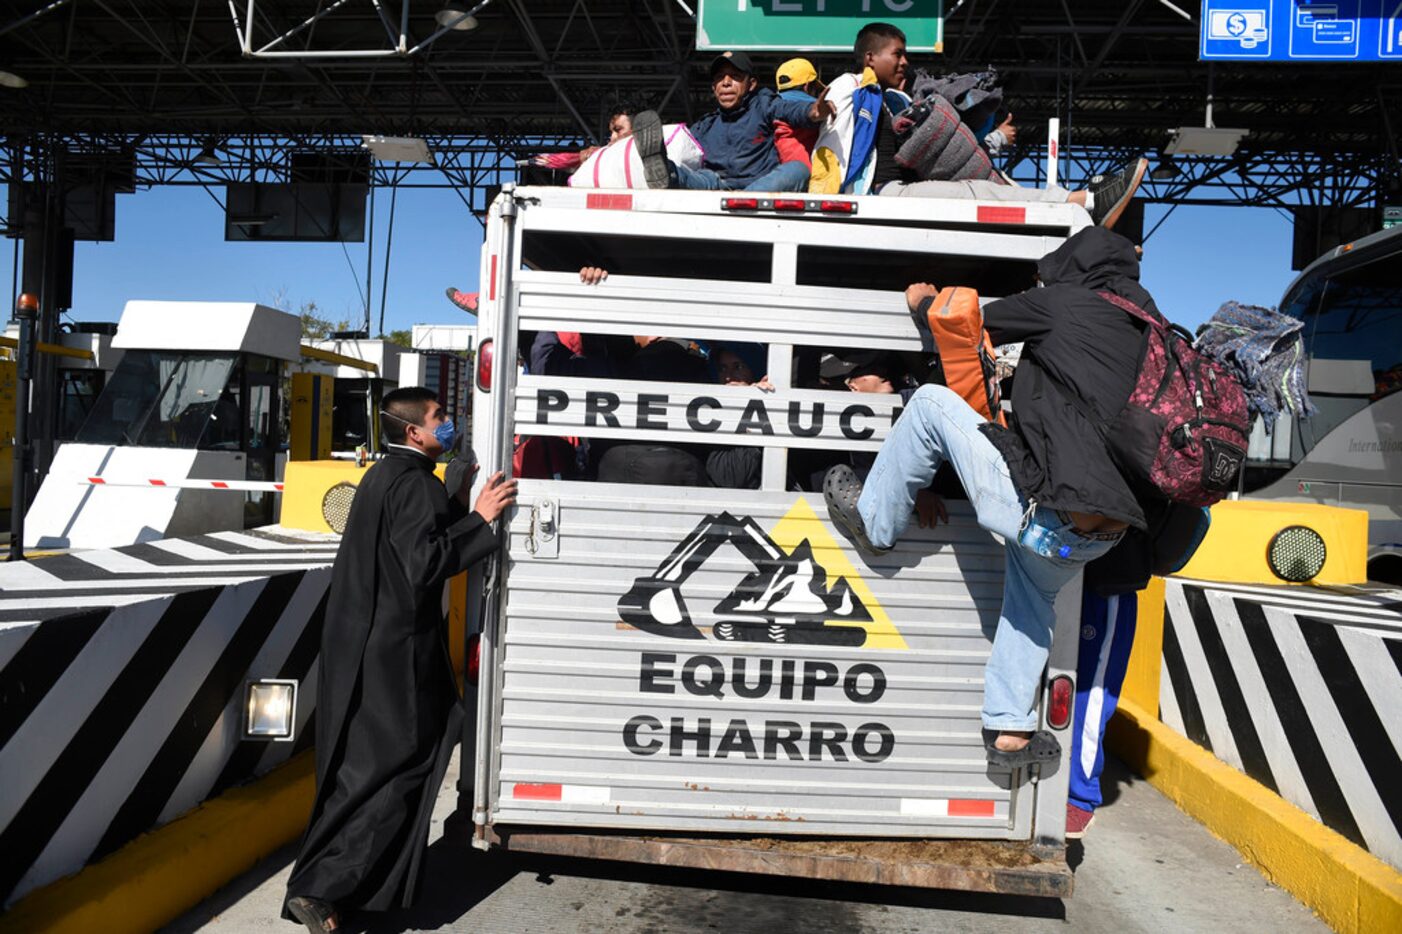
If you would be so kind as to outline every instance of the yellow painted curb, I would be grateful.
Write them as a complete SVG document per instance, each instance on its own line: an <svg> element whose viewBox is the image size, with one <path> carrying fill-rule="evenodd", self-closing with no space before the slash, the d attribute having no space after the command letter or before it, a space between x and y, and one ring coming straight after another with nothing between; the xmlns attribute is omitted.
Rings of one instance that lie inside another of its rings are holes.
<svg viewBox="0 0 1402 934"><path fill-rule="evenodd" d="M295 839L303 831L314 799L314 753L308 750L252 784L232 789L180 818L137 839L101 861L26 896L0 917L0 934L43 932L86 934L97 931L112 934L148 932L171 921L256 864L260 859Z"/></svg>
<svg viewBox="0 0 1402 934"><path fill-rule="evenodd" d="M1122 702L1107 735L1112 748L1132 768L1213 833L1237 849L1271 881L1292 893L1337 931L1351 934L1402 931L1402 874L1254 780L1217 759L1213 755L1167 727L1133 703Z"/></svg>

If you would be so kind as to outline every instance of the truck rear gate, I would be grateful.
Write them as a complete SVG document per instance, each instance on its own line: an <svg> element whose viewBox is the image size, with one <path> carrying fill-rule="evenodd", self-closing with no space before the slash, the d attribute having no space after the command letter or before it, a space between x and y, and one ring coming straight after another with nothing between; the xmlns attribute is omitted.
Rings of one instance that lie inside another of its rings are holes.
<svg viewBox="0 0 1402 934"><path fill-rule="evenodd" d="M1063 844L1067 772L1063 763L1039 776L994 769L985 761L979 716L983 670L1001 604L1003 546L976 525L967 503L950 503L951 524L905 535L893 553L868 560L832 527L820 493L786 491L788 450L876 451L899 412L900 397L791 388L796 347L855 347L920 352L920 339L893 281L940 277L944 270L1004 268L1018 289L1036 258L1085 220L1079 209L1048 212L1043 224L1019 234L1002 214L990 232L966 229L975 204L927 202L859 227L823 214L813 220L729 214L717 194L645 192L652 210L589 210L581 192L521 188L493 206L484 259L483 336L496 344L490 388L478 385L474 433L485 476L508 463L514 434L580 436L598 440L761 447L763 488L750 491L523 479L500 584L486 591L475 719L466 739L476 758L473 807L477 842L533 851L839 879L1051 895L1070 894ZM700 340L766 342L773 394L752 388L521 375L511 366L518 328L622 335L662 333ZM751 245L768 260L765 281L714 280L724 269L689 267L685 240ZM613 276L600 288L580 285L576 269L617 245L621 236L649 255L655 275ZM805 284L803 252L850 244L843 257L867 290ZM1079 623L1079 585L1060 596L1050 675L1072 676ZM883 267L881 245L925 257L926 267ZM573 242L533 238L540 232L575 231Z"/></svg>

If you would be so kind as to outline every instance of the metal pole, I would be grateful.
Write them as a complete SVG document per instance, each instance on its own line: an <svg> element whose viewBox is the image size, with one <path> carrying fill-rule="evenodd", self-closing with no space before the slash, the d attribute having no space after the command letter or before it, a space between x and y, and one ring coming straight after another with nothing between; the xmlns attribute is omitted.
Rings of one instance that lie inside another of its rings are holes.
<svg viewBox="0 0 1402 934"><path fill-rule="evenodd" d="M12 450L11 535L9 561L24 561L23 546L28 474L30 461L28 421L34 338L33 329L39 308L38 297L25 292L16 301L15 318L19 327L18 345L16 351L15 429Z"/></svg>

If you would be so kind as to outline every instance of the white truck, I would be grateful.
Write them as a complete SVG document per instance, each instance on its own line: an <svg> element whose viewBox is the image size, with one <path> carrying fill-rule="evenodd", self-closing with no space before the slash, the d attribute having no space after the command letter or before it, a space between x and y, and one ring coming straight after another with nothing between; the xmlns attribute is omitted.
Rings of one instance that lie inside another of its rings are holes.
<svg viewBox="0 0 1402 934"><path fill-rule="evenodd" d="M985 301L1034 286L1036 261L1090 221L1082 209L1067 205L682 191L587 191L523 187L505 189L491 208L484 248L473 442L485 476L509 468L516 437L562 436L593 441L752 447L763 452L759 490L525 479L498 565L472 585L468 715L463 740L475 845L533 852L869 882L1052 896L1070 895L1064 833L1080 585L1065 588L1040 709L1045 726L1063 732L1060 765L1010 773L986 763L979 719L983 672L1001 602L1003 551L999 540L977 526L966 503L950 503L951 524L907 533L892 553L869 559L832 527L820 492L792 483L787 461L798 452L875 452L899 413L900 397L799 387L794 361L832 347L928 353L902 299L903 288L914 280L976 287ZM753 387L521 374L516 364L525 332L682 336L704 345L739 341L765 345L772 393ZM580 283L581 266L604 266L612 275L597 287Z"/></svg>

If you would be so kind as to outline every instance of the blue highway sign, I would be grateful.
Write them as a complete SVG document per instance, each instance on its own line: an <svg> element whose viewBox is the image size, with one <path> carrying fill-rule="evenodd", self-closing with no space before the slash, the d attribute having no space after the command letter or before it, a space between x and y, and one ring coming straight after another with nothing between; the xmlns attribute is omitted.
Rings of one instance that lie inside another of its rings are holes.
<svg viewBox="0 0 1402 934"><path fill-rule="evenodd" d="M1402 61L1402 0L1202 0L1200 60L1271 61Z"/></svg>

